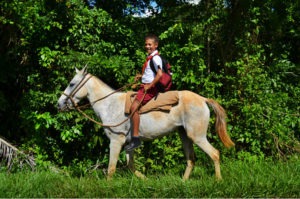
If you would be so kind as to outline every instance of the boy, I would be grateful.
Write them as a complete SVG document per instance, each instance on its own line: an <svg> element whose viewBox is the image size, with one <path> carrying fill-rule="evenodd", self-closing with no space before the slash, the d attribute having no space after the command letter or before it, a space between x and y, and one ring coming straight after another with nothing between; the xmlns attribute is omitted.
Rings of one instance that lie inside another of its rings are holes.
<svg viewBox="0 0 300 199"><path fill-rule="evenodd" d="M145 49L148 54L147 59L143 66L142 71L142 75L137 75L134 80L138 80L141 78L142 83L135 99L132 104L131 108L131 112L135 111L131 118L132 126L132 137L131 141L125 148L125 150L130 151L140 146L141 142L139 136L139 129L140 117L138 111L140 105L144 105L148 102L154 97L158 94L158 90L156 86L162 76L162 61L160 56L154 56L159 54L157 49L159 41L158 37L154 35L149 35L145 37ZM155 75L150 66L150 61L152 58L155 69L157 72Z"/></svg>

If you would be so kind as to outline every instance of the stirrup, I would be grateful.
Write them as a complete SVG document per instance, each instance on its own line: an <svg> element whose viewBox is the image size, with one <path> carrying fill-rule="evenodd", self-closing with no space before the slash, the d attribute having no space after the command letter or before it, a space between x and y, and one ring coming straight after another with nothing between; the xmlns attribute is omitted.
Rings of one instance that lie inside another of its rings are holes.
<svg viewBox="0 0 300 199"><path fill-rule="evenodd" d="M141 142L139 138L137 137L138 138L133 137L130 143L123 148L127 151L131 151L141 146Z"/></svg>

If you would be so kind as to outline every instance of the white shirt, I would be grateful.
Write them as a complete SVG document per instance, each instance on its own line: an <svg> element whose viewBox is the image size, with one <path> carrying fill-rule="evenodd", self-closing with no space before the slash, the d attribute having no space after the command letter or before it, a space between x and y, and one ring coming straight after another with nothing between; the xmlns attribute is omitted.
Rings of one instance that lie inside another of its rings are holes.
<svg viewBox="0 0 300 199"><path fill-rule="evenodd" d="M142 83L151 83L154 79L156 75L152 70L150 66L150 62L151 58L147 63L147 65L145 69L144 74L142 76ZM161 60L160 56L156 56L155 53L156 54L159 52L156 50L149 55L149 56L153 56L154 54L155 56L152 58L155 70L157 71L158 69L158 67L159 65L161 70L162 66L162 58Z"/></svg>

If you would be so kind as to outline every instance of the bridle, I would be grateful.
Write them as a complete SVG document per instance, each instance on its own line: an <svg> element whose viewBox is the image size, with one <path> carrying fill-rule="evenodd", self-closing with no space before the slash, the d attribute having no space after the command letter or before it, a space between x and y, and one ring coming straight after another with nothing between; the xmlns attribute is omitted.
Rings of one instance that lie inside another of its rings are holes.
<svg viewBox="0 0 300 199"><path fill-rule="evenodd" d="M73 90L69 93L71 94L66 94L65 92L61 93L67 97L65 101L65 103L67 107L69 110L74 109L68 105L67 101L70 100L74 108L77 108L78 106L76 102L75 102L73 98L78 91L87 83L87 81L93 77L94 76L88 73L85 73L83 77ZM87 76L89 75L89 76L87 79L86 76Z"/></svg>
<svg viewBox="0 0 300 199"><path fill-rule="evenodd" d="M85 73L83 77L73 90L69 93L71 94L66 94L64 91L63 94L67 97L65 100L66 105L68 110L74 109L74 108L88 119L93 122L101 126L106 127L115 127L119 126L129 120L138 109L140 106L142 101L143 101L146 94L146 91L144 94L142 99L139 103L136 109L130 113L130 114L126 119L121 122L117 124L109 124L111 125L101 123L95 120L89 116L81 110L81 107L86 107L86 105L80 106L75 102L73 98L78 91L94 76L88 73ZM125 89L126 88L135 84L135 82L133 83L127 84L124 86L112 92L107 95L92 102L89 103L88 106L95 104L95 103L108 97L113 94ZM70 100L72 104L73 108L69 106L67 102L69 100ZM111 131L114 133L117 134L122 134L126 135L125 133L115 132ZM87 78L85 77L88 76Z"/></svg>

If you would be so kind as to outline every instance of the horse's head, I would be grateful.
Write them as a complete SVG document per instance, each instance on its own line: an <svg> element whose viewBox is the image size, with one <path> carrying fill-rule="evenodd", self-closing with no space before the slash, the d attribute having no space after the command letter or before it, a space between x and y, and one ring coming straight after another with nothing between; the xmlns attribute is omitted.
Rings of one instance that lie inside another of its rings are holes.
<svg viewBox="0 0 300 199"><path fill-rule="evenodd" d="M77 106L77 103L83 98L87 96L87 87L86 89L85 84L92 76L86 72L86 67L85 67L81 70L76 69L76 74L71 81L68 86L64 91L58 101L58 109L61 111L72 109Z"/></svg>

